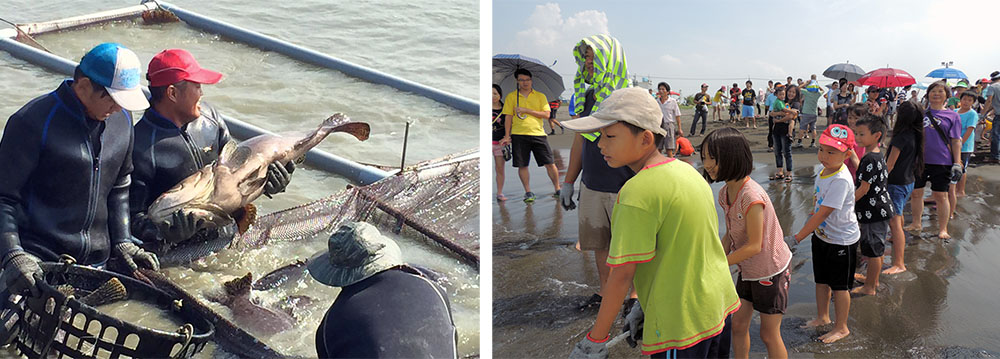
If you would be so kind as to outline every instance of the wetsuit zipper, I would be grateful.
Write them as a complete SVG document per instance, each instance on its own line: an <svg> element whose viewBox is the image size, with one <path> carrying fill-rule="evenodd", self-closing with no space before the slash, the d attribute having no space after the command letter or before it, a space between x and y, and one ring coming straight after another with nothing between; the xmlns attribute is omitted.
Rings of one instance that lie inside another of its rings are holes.
<svg viewBox="0 0 1000 359"><path fill-rule="evenodd" d="M197 167L196 166L196 171L201 169L204 165L203 161L197 152L198 149L184 129L178 129L187 146L189 151L193 158Z"/></svg>
<svg viewBox="0 0 1000 359"><path fill-rule="evenodd" d="M88 263L87 260L90 254L90 232L97 209L97 194L100 182L100 156L94 153L93 145L88 130L85 134L89 152L93 167L91 182L91 186L88 200L88 213L83 230L83 241L82 245L83 251L83 256L77 260L83 263ZM103 141L103 131L99 137L99 141ZM86 124L84 127L87 128Z"/></svg>

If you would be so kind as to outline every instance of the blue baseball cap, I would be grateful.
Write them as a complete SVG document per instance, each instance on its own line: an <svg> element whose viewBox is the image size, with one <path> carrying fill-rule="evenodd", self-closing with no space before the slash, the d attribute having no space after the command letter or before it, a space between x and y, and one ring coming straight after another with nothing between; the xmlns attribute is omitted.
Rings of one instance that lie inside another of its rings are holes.
<svg viewBox="0 0 1000 359"><path fill-rule="evenodd" d="M115 102L123 108L130 111L142 111L150 106L140 86L140 63L135 53L121 45L116 43L104 43L96 46L83 56L79 64L80 71L92 81L104 87Z"/></svg>

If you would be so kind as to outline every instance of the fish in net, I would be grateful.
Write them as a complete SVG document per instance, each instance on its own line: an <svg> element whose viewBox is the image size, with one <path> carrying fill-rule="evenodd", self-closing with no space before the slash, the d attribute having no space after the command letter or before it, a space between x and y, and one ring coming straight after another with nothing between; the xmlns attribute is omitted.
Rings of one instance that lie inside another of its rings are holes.
<svg viewBox="0 0 1000 359"><path fill-rule="evenodd" d="M350 187L326 198L259 217L249 230L233 240L233 248L258 248L272 242L307 240L337 228L343 221L364 221L398 234L420 237L443 246L477 269L479 262L479 185L480 181L478 152L470 150L411 166L396 174L364 187Z"/></svg>

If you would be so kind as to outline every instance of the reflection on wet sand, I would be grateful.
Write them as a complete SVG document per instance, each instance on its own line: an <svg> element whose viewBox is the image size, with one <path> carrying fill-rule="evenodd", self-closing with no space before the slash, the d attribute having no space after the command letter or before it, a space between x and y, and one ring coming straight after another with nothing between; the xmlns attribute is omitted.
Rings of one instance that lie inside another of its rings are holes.
<svg viewBox="0 0 1000 359"><path fill-rule="evenodd" d="M793 248L788 311L782 323L782 335L791 355L797 357L1000 357L1000 312L995 310L1000 284L995 278L1000 266L995 258L1000 252L1000 196L1000 185L971 174L968 187L969 196L960 200L957 217L949 223L954 239L947 241L938 240L931 231L937 226L934 209L924 210L924 234L907 234L906 262L909 272L893 275L883 275L877 296L853 298L849 322L851 336L832 344L822 344L815 339L830 328L798 329L801 324L815 316L815 298L810 243L805 241ZM494 355L498 357L564 357L592 324L597 308L578 309L579 304L596 291L598 278L591 253L577 251L574 247L578 231L577 211L563 211L555 198L542 194L534 204L526 204L508 191L508 202L494 204ZM752 176L768 191L785 234L802 227L812 203L813 177L820 168L808 165L796 169L793 184L768 180L768 164L756 163ZM755 317L751 326L751 356L762 357L767 352L759 337L759 318ZM640 352L622 343L610 347L611 357L641 357ZM544 169L531 167L531 173L537 184L546 179ZM508 176L505 188L519 188L516 176ZM683 159L700 169L700 161L693 156ZM555 153L568 157L568 150L556 149ZM611 333L616 336L622 328L619 322ZM720 232L726 231L720 209ZM717 196L720 183L712 186Z"/></svg>

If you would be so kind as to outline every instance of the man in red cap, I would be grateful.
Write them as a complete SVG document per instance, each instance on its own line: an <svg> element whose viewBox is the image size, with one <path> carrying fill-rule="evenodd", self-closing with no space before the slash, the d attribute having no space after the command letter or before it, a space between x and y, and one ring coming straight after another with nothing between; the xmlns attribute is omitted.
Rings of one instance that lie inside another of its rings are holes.
<svg viewBox="0 0 1000 359"><path fill-rule="evenodd" d="M146 211L151 203L163 193L202 168L218 159L225 144L233 140L225 123L215 109L199 102L202 96L201 84L216 84L222 79L221 73L202 68L188 51L180 49L168 49L156 54L149 63L147 74L151 96L151 106L134 126L135 140L133 151L134 169L130 191L130 205L132 216L132 233L144 242L146 247L163 254L167 249L179 243L202 246L209 241L217 249L229 243L235 233L235 226L211 229L201 228L192 214L185 215L179 210L168 222L168 227L161 232L146 217ZM268 196L284 191L294 167L291 163L286 167L276 162L269 166L264 193ZM176 258L180 261L194 258Z"/></svg>

